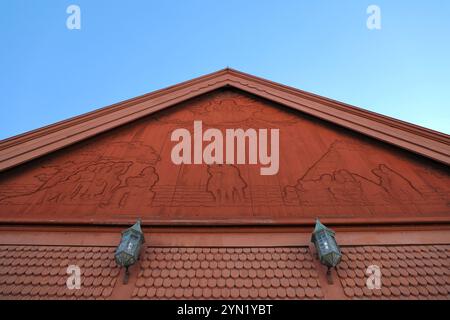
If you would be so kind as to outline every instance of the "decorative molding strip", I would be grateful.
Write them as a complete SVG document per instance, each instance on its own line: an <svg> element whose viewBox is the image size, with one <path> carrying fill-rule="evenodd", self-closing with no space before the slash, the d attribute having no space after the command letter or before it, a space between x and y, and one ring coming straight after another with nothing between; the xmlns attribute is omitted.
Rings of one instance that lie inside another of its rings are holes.
<svg viewBox="0 0 450 320"><path fill-rule="evenodd" d="M213 225L216 227L267 227L314 227L314 219L310 218L288 218L266 219L262 218L258 219L199 219L195 220L189 219L185 220L177 219L150 219L142 218L142 224L147 227L169 227L173 226L180 227L209 227ZM329 218L321 220L326 224L330 226L347 226L353 228L357 228L363 226L416 226L420 225L423 226L439 224L441 226L450 225L450 217L406 217L404 218L353 218L350 220L347 218ZM99 226L98 222L80 218L60 221L55 219L29 218L24 219L22 216L20 219L10 218L2 218L2 226L24 225L45 226ZM135 223L135 219L115 218L109 218L100 224L103 226L128 226Z"/></svg>
<svg viewBox="0 0 450 320"><path fill-rule="evenodd" d="M146 246L155 247L263 247L306 246L310 244L311 232L231 232L227 233L165 232L146 232ZM49 230L45 231L26 231L0 230L0 244L5 245L42 245L49 246L53 245L88 246L116 246L120 239L120 231L114 232L88 232L84 231L78 232L57 232ZM337 231L337 242L343 246L376 245L411 245L450 244L450 233L446 230L429 231ZM20 237L17 236L20 231Z"/></svg>

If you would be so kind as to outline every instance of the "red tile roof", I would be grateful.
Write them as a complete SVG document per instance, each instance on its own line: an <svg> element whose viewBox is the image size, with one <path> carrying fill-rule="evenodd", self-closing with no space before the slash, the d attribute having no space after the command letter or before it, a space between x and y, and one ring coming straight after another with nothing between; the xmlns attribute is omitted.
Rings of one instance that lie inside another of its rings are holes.
<svg viewBox="0 0 450 320"><path fill-rule="evenodd" d="M169 299L175 298L184 299L302 299L323 298L323 294L313 262L312 258L307 247L298 247L294 248L148 248L141 269L132 298Z"/></svg>
<svg viewBox="0 0 450 320"><path fill-rule="evenodd" d="M102 247L79 247L57 246L0 246L0 299L90 299L109 298L116 283L119 270L114 261L114 248ZM69 290L65 284L68 278L67 269L68 265L78 265L82 271L82 285L80 290Z"/></svg>
<svg viewBox="0 0 450 320"><path fill-rule="evenodd" d="M114 260L114 247L64 246L26 246L10 245L0 247L0 299L94 299L117 298L152 299L312 299L335 298L327 295L331 287L324 279L323 269L318 270L317 260L307 247L256 247L188 248L184 247L148 248L143 251L137 276L130 278L131 291L124 290L120 271ZM346 246L342 248L343 258L336 275L333 286L342 292L337 298L348 299L450 299L450 245L397 245L393 246ZM369 265L379 265L382 273L382 287L378 290L369 290L366 286L366 270ZM77 265L82 269L80 290L70 290L65 286L68 276L66 272L68 265Z"/></svg>
<svg viewBox="0 0 450 320"><path fill-rule="evenodd" d="M450 295L450 245L424 245L420 246L374 246L346 247L342 249L343 259L339 266L338 275L346 296L353 299L376 298L391 299L395 298L406 299L448 299ZM368 290L366 286L367 275L363 272L371 265L378 265L381 269L381 289Z"/></svg>

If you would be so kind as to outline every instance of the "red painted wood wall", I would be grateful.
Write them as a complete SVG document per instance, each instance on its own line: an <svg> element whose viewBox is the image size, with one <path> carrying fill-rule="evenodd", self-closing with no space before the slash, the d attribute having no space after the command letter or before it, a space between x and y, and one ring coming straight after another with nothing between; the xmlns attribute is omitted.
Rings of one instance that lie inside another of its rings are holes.
<svg viewBox="0 0 450 320"><path fill-rule="evenodd" d="M207 94L166 110L0 174L0 217L5 221L79 221L100 223L130 220L139 217L148 222L173 224L187 222L239 223L250 222L258 223L311 221L316 217L339 221L376 221L393 219L406 220L413 218L450 218L450 176L448 167L331 124L235 90L227 89ZM170 153L175 143L170 141L171 131L181 127L192 130L194 120L202 120L204 128L218 128L223 131L229 128L280 128L280 170L276 176L260 176L260 165L226 165L222 166L190 165L177 166L172 163Z"/></svg>

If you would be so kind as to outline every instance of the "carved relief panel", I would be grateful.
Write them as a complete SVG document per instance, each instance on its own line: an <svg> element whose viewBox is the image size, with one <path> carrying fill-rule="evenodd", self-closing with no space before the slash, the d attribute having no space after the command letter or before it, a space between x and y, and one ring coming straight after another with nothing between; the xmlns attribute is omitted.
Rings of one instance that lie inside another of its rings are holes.
<svg viewBox="0 0 450 320"><path fill-rule="evenodd" d="M139 216L145 221L168 222L172 221L257 220L290 221L323 217L345 219L380 219L419 217L448 217L450 213L450 175L447 167L373 140L334 125L235 90L220 90L194 99L168 109L0 174L0 216L7 220L28 220L113 221ZM175 165L171 160L171 132L180 127L192 130L192 123L201 119L205 128L216 128L223 131L228 128L280 129L279 173L272 176L260 176L259 166L246 164L207 164Z"/></svg>

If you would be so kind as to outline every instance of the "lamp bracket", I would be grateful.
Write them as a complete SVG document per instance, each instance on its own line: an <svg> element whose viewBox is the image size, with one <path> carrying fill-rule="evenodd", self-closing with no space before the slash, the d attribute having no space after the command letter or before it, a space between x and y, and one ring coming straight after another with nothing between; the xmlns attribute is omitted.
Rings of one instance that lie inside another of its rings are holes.
<svg viewBox="0 0 450 320"><path fill-rule="evenodd" d="M125 273L124 275L123 284L127 284L128 282L130 273L128 267L126 267Z"/></svg>
<svg viewBox="0 0 450 320"><path fill-rule="evenodd" d="M328 284L332 285L334 284L332 275L331 268L328 267L326 275L327 276L327 280Z"/></svg>

